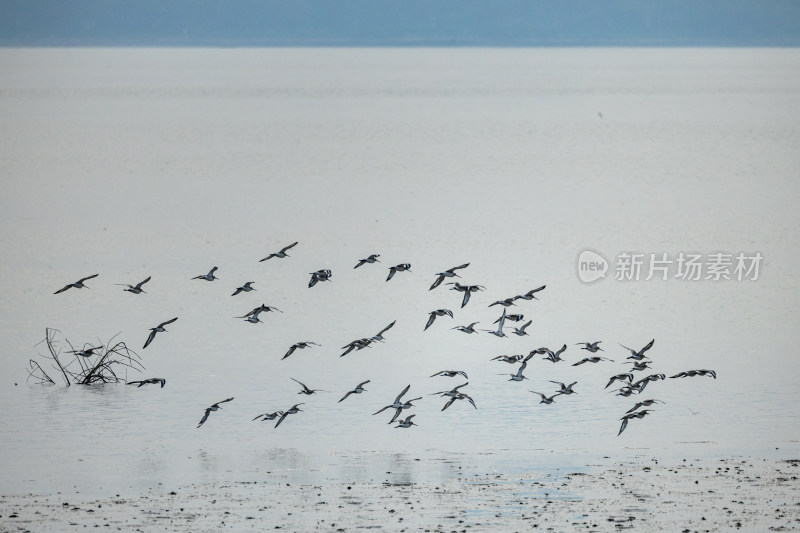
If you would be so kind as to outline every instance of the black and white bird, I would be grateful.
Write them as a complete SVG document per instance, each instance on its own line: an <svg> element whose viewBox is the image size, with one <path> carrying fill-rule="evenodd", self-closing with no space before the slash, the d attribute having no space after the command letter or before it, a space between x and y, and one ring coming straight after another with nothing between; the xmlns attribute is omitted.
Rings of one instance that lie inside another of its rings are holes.
<svg viewBox="0 0 800 533"><path fill-rule="evenodd" d="M235 292L231 296L235 296L243 292L248 292L257 290L251 286L255 283L253 281L249 281L247 282L241 286L235 289Z"/></svg>
<svg viewBox="0 0 800 533"><path fill-rule="evenodd" d="M598 356L592 356L583 359L571 365L572 366L578 366L585 363L597 363L603 360L613 362L613 360L604 357Z"/></svg>
<svg viewBox="0 0 800 533"><path fill-rule="evenodd" d="M214 266L207 274L203 275L196 276L190 279L199 279L209 281L213 281L220 278L215 277L215 273L218 269L218 267Z"/></svg>
<svg viewBox="0 0 800 533"><path fill-rule="evenodd" d="M504 318L506 321L517 322L523 320L524 316L523 314L506 314L505 313ZM502 317L499 318L492 323L496 324L499 323Z"/></svg>
<svg viewBox="0 0 800 533"><path fill-rule="evenodd" d="M399 428L408 428L412 426L413 425L417 425L412 420L413 417L417 415L411 414L403 420L399 422L397 426L394 427Z"/></svg>
<svg viewBox="0 0 800 533"><path fill-rule="evenodd" d="M463 308L468 302L472 293L482 290L485 290L485 287L478 285L463 285L457 282L454 282L450 290L454 290L465 293L464 294L461 306Z"/></svg>
<svg viewBox="0 0 800 533"><path fill-rule="evenodd" d="M697 370L684 371L669 377L672 378L679 378L701 376L710 376L714 379L716 379L716 373L714 370L701 369Z"/></svg>
<svg viewBox="0 0 800 533"><path fill-rule="evenodd" d="M470 384L466 382L453 388L447 391L442 391L431 394L436 395L451 397L461 394L458 390Z"/></svg>
<svg viewBox="0 0 800 533"><path fill-rule="evenodd" d="M386 280L388 282L394 276L396 272L410 271L411 265L407 263L404 263L389 267L390 272Z"/></svg>
<svg viewBox="0 0 800 533"><path fill-rule="evenodd" d="M306 386L305 384L294 378L289 378L301 385L302 389L297 393L300 394L311 395L317 392L330 392L325 390L319 389L312 389Z"/></svg>
<svg viewBox="0 0 800 533"><path fill-rule="evenodd" d="M468 395L464 393L456 393L451 395L449 400L445 403L441 410L442 411L446 410L449 407L456 401L459 400L467 399L472 406L477 409L476 405L473 398Z"/></svg>
<svg viewBox="0 0 800 533"><path fill-rule="evenodd" d="M299 403L294 405L290 408L282 413L278 421L275 425L274 428L278 427L288 415L292 414L296 414L303 410L298 407L305 403Z"/></svg>
<svg viewBox="0 0 800 533"><path fill-rule="evenodd" d="M282 311L274 307L268 306L263 304L260 306L255 308L249 312L245 315L234 318L242 318L246 321L252 323L258 323L262 321L259 318L259 314L263 312L273 312L277 311L282 313Z"/></svg>
<svg viewBox="0 0 800 533"><path fill-rule="evenodd" d="M526 328L530 326L533 320L529 320L524 324L520 327L514 327L512 333L517 335L520 336L525 336L529 334L525 331L527 329Z"/></svg>
<svg viewBox="0 0 800 533"><path fill-rule="evenodd" d="M438 309L429 313L429 318L424 329L424 331L428 329L434 322L437 317L447 315L453 318L453 314L451 310L445 309Z"/></svg>
<svg viewBox="0 0 800 533"><path fill-rule="evenodd" d="M402 390L400 394L398 394L392 404L388 405L373 413L373 415L376 415L383 411L387 409L400 409L403 404L401 400L402 396L406 394L410 388L410 383Z"/></svg>
<svg viewBox="0 0 800 533"><path fill-rule="evenodd" d="M437 288L446 278L455 277L461 277L454 271L468 267L470 263L466 263L446 270L442 272L436 274L437 277L429 289L430 290Z"/></svg>
<svg viewBox="0 0 800 533"><path fill-rule="evenodd" d="M665 402L655 399L650 399L637 402L632 408L628 410L626 414L637 410L642 407L649 407L655 403L659 403L664 404Z"/></svg>
<svg viewBox="0 0 800 533"><path fill-rule="evenodd" d="M260 260L259 263L270 259L274 257L281 258L289 257L286 252L298 244L298 242L295 242L287 246L286 246L279 251L274 253L271 253L266 257Z"/></svg>
<svg viewBox="0 0 800 533"><path fill-rule="evenodd" d="M135 285L125 284L117 284L122 285L128 287L122 290L129 292L134 294L138 294L146 292L142 288L142 286L151 280L151 276L148 276L147 278Z"/></svg>
<svg viewBox="0 0 800 533"><path fill-rule="evenodd" d="M455 329L468 334L476 333L474 326L480 322L473 322L466 326L457 326L450 329Z"/></svg>
<svg viewBox="0 0 800 533"><path fill-rule="evenodd" d="M522 362L520 366L515 374L510 374L510 377L509 381L522 381L528 378L522 374L525 369L527 365L527 361L531 358L528 355Z"/></svg>
<svg viewBox="0 0 800 533"><path fill-rule="evenodd" d="M125 383L128 385L137 385L137 388L141 387L147 384L159 384L162 389L165 385L166 380L163 378L150 378L143 380L136 381L132 381Z"/></svg>
<svg viewBox="0 0 800 533"><path fill-rule="evenodd" d="M652 382L666 379L665 374L653 374L632 383L631 385L631 389L638 390L641 394L649 382Z"/></svg>
<svg viewBox="0 0 800 533"><path fill-rule="evenodd" d="M577 345L585 345L580 348L586 350L591 353L595 353L598 351L605 351L598 346L602 341L596 341L594 342L585 342L577 343Z"/></svg>
<svg viewBox="0 0 800 533"><path fill-rule="evenodd" d="M197 427L198 428L204 424L208 418L211 412L217 411L217 410L222 408L220 404L232 401L234 398L232 397L218 402L205 409L204 414Z"/></svg>
<svg viewBox="0 0 800 533"><path fill-rule="evenodd" d="M641 411L632 412L625 415L621 418L622 422L618 434L618 436L624 431L628 424L628 421L632 419L637 418L641 419L652 411L652 410L645 409Z"/></svg>
<svg viewBox="0 0 800 533"><path fill-rule="evenodd" d="M502 317L500 317L497 330L484 330L496 336L501 338L506 336L503 329L505 323L506 311L504 308Z"/></svg>
<svg viewBox="0 0 800 533"><path fill-rule="evenodd" d="M385 333L395 325L396 321L397 320L393 321L374 336L369 339L372 341L377 341L382 342L386 339L383 336L384 332Z"/></svg>
<svg viewBox="0 0 800 533"><path fill-rule="evenodd" d="M294 344L289 348L287 352L282 358L283 360L293 354L295 350L299 349L303 349L307 348L311 346L321 346L315 342L309 341L299 342Z"/></svg>
<svg viewBox="0 0 800 533"><path fill-rule="evenodd" d="M542 393L534 391L531 390L532 393L540 395L541 399L542 400L538 403L546 404L548 405L553 403L556 396L563 394L560 392L558 392L549 397Z"/></svg>
<svg viewBox="0 0 800 533"><path fill-rule="evenodd" d="M373 254L364 259L360 259L356 266L353 267L354 269L368 263L371 264L377 262L381 262L376 258L380 257L380 254Z"/></svg>
<svg viewBox="0 0 800 533"><path fill-rule="evenodd" d="M466 379L468 379L466 372L459 370L444 370L436 373L430 376L431 377L441 376L446 377L454 377L458 375L462 376Z"/></svg>
<svg viewBox="0 0 800 533"><path fill-rule="evenodd" d="M161 323L155 327L150 329L150 333L143 347L143 349L147 348L151 343L155 337L158 332L164 332L168 331L163 327L174 322L179 318L177 317L174 318Z"/></svg>
<svg viewBox="0 0 800 533"><path fill-rule="evenodd" d="M507 363L514 364L520 362L525 356L519 354L515 355L498 355L490 360L499 360Z"/></svg>
<svg viewBox="0 0 800 533"><path fill-rule="evenodd" d="M338 402L341 402L351 395L354 394L359 394L367 390L363 388L365 384L370 383L371 380L365 380L357 385L355 388L347 392Z"/></svg>
<svg viewBox="0 0 800 533"><path fill-rule="evenodd" d="M533 289L522 295L518 295L514 297L515 301L517 299L529 300L536 299L535 294L545 289L546 285Z"/></svg>
<svg viewBox="0 0 800 533"><path fill-rule="evenodd" d="M625 346L620 344L624 348L630 351L631 355L626 359L632 359L638 361L643 359L648 356L643 355L652 347L654 343L654 338L646 345L641 349L637 351Z"/></svg>
<svg viewBox="0 0 800 533"><path fill-rule="evenodd" d="M611 377L608 383L605 388L607 388L616 381L620 381L625 382L626 380L629 384L632 383L634 377L632 373L623 373Z"/></svg>
<svg viewBox="0 0 800 533"><path fill-rule="evenodd" d="M559 356L568 348L565 343L560 349L554 352L551 350L547 350L547 356L544 358L554 363L565 360Z"/></svg>
<svg viewBox="0 0 800 533"><path fill-rule="evenodd" d="M260 420L261 421L273 420L283 415L283 411L278 410L274 412L261 414L255 417L252 421Z"/></svg>
<svg viewBox="0 0 800 533"><path fill-rule="evenodd" d="M369 347L373 340L368 338L363 338L354 341L342 347L345 351L339 356L342 357L348 354L354 350L360 350L364 348Z"/></svg>
<svg viewBox="0 0 800 533"><path fill-rule="evenodd" d="M516 305L514 303L514 302L515 297L500 300L493 302L495 303L489 304L489 307L496 305L501 305L504 307L508 307L512 305Z"/></svg>
<svg viewBox="0 0 800 533"><path fill-rule="evenodd" d="M94 355L96 350L103 348L101 344L100 346L94 347L85 348L78 350L72 350L67 352L72 353L78 356L85 357L90 357Z"/></svg>
<svg viewBox="0 0 800 533"><path fill-rule="evenodd" d="M77 288L75 289L86 288L90 288L83 283L90 279L92 279L98 276L100 274L95 274L82 278L75 282L68 284L62 288L54 292L54 294L58 294L63 292L71 288Z"/></svg>
<svg viewBox="0 0 800 533"><path fill-rule="evenodd" d="M642 371L647 369L651 367L649 366L652 362L648 360L641 360L643 361L638 361L634 363L634 365L630 370L630 372L638 371Z"/></svg>
<svg viewBox="0 0 800 533"><path fill-rule="evenodd" d="M573 390L573 386L577 384L577 382L574 382L567 385L561 382L549 380L552 383L560 385L560 389L558 392L559 394L566 395L577 394L577 392Z"/></svg>
<svg viewBox="0 0 800 533"><path fill-rule="evenodd" d="M308 285L309 289L314 286L321 281L331 281L332 273L330 269L322 269L309 274L312 275Z"/></svg>

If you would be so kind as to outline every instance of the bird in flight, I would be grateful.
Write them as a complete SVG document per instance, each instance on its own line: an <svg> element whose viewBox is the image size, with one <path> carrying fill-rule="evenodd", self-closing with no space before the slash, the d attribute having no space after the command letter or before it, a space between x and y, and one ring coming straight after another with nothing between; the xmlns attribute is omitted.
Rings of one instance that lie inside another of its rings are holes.
<svg viewBox="0 0 800 533"><path fill-rule="evenodd" d="M339 356L342 357L354 350L360 350L369 346L373 342L372 339L367 338L363 338L354 341L341 348L346 350Z"/></svg>
<svg viewBox="0 0 800 533"><path fill-rule="evenodd" d="M515 305L514 302L515 297L511 298L509 298L502 300L495 301L494 303L490 304L489 303L489 307L496 305L501 305L504 307L508 307L512 305Z"/></svg>
<svg viewBox="0 0 800 533"><path fill-rule="evenodd" d="M503 313L498 322L498 326L497 330L484 330L498 337L506 337L505 333L502 331L505 323L506 311L504 308Z"/></svg>
<svg viewBox="0 0 800 533"><path fill-rule="evenodd" d="M447 315L453 318L453 314L451 310L445 309L437 309L439 310L432 311L428 314L430 315L425 327L424 330L427 330L434 322L437 317Z"/></svg>
<svg viewBox="0 0 800 533"><path fill-rule="evenodd" d="M145 292L142 288L142 286L151 280L151 276L148 276L147 278L135 285L125 284L116 284L121 285L128 287L122 290L129 292L135 294L139 294Z"/></svg>
<svg viewBox="0 0 800 533"><path fill-rule="evenodd" d="M542 393L534 391L531 390L532 393L540 395L541 399L542 400L538 403L542 403L548 405L553 403L556 396L563 394L564 393L558 392L549 397Z"/></svg>
<svg viewBox="0 0 800 533"><path fill-rule="evenodd" d="M259 419L262 421L273 420L283 415L284 412L279 410L271 413L267 413L261 414L255 417L252 421L259 420Z"/></svg>
<svg viewBox="0 0 800 533"><path fill-rule="evenodd" d="M331 281L332 273L330 269L321 269L310 274L311 276L308 286L310 288L316 285L320 281Z"/></svg>
<svg viewBox="0 0 800 533"><path fill-rule="evenodd" d="M315 342L309 341L306 341L293 344L282 358L283 360L293 354L295 350L300 349L304 349L309 347L312 345L317 346L321 346Z"/></svg>
<svg viewBox="0 0 800 533"><path fill-rule="evenodd" d="M243 285L235 289L235 292L230 296L235 296L241 293L242 292L246 292L255 291L256 289L252 287L252 286L254 282L252 281L248 281Z"/></svg>
<svg viewBox="0 0 800 533"><path fill-rule="evenodd" d="M469 379L465 371L458 370L444 370L436 373L430 376L431 377L439 376L450 377L454 377L458 375L462 375L465 379Z"/></svg>
<svg viewBox="0 0 800 533"><path fill-rule="evenodd" d="M393 266L389 268L390 272L386 280L388 282L394 276L396 272L401 271L410 271L411 265L407 263L404 263Z"/></svg>
<svg viewBox="0 0 800 533"><path fill-rule="evenodd" d="M303 383L299 381L294 378L290 378L300 384L302 388L303 389L297 393L300 394L311 395L317 392L330 392L320 389L311 389L308 387Z"/></svg>
<svg viewBox="0 0 800 533"><path fill-rule="evenodd" d="M150 328L150 333L143 347L143 349L147 348L153 340L158 332L164 332L168 331L163 327L174 322L179 318L177 317L174 318L169 320L161 323L157 326L153 328Z"/></svg>
<svg viewBox="0 0 800 533"><path fill-rule="evenodd" d="M643 359L648 356L643 355L652 347L654 343L654 339L653 339L639 351L634 350L630 348L620 344L624 348L630 351L631 355L627 359L632 359L638 361Z"/></svg>
<svg viewBox="0 0 800 533"><path fill-rule="evenodd" d="M554 363L565 360L559 356L567 349L566 343L560 349L554 352L548 349L546 359Z"/></svg>
<svg viewBox="0 0 800 533"><path fill-rule="evenodd" d="M588 357L581 360L571 365L572 366L578 366L585 363L596 363L601 361L602 360L613 362L613 360L604 357L598 356L591 356L593 357Z"/></svg>
<svg viewBox="0 0 800 533"><path fill-rule="evenodd" d="M278 427L288 415L293 414L303 411L298 407L304 403L299 403L294 405L289 409L281 414L279 419L277 423L275 424L274 428Z"/></svg>
<svg viewBox="0 0 800 533"><path fill-rule="evenodd" d="M368 263L371 264L377 262L381 262L376 258L380 257L380 254L373 254L364 259L360 259L356 266L353 267L354 269Z"/></svg>
<svg viewBox="0 0 800 533"><path fill-rule="evenodd" d="M347 392L339 401L340 403L352 394L359 394L367 390L362 387L366 384L371 382L370 381L372 380L367 380L360 383L353 389Z"/></svg>
<svg viewBox="0 0 800 533"><path fill-rule="evenodd" d="M470 263L466 263L446 270L442 272L436 274L437 277L429 289L430 290L437 288L446 278L453 277L461 277L454 271L468 267Z"/></svg>
<svg viewBox="0 0 800 533"><path fill-rule="evenodd" d="M525 329L532 324L532 320L530 320L520 327L514 327L513 331L511 332L519 336L523 336L528 335Z"/></svg>
<svg viewBox="0 0 800 533"><path fill-rule="evenodd" d="M399 428L408 428L412 426L413 425L417 425L412 420L413 417L417 415L411 414L403 420L399 422L397 426L394 427Z"/></svg>
<svg viewBox="0 0 800 533"><path fill-rule="evenodd" d="M401 400L402 396L406 394L410 388L410 383L402 390L400 394L398 394L393 403L382 408L374 413L372 415L376 415L385 410L390 408L395 409L402 409L403 402Z"/></svg>
<svg viewBox="0 0 800 533"><path fill-rule="evenodd" d="M518 299L529 300L536 299L535 294L545 289L546 285L533 289L522 295L518 295L513 298L514 300Z"/></svg>
<svg viewBox="0 0 800 533"><path fill-rule="evenodd" d="M480 322L474 322L472 323L471 323L467 326L457 326L450 329L456 329L458 330L469 334L476 333L474 326Z"/></svg>
<svg viewBox="0 0 800 533"><path fill-rule="evenodd" d="M200 279L208 281L213 281L220 278L215 277L215 273L217 269L219 268L215 266L206 274L193 277L192 279Z"/></svg>
<svg viewBox="0 0 800 533"><path fill-rule="evenodd" d="M62 288L53 293L58 294L63 292L71 288L77 288L75 289L86 288L90 288L83 283L90 279L92 279L98 276L100 274L96 274L89 276L85 277L75 282L68 284Z"/></svg>
<svg viewBox="0 0 800 533"><path fill-rule="evenodd" d="M571 388L577 384L577 381L567 385L561 382L555 381L550 380L550 382L560 385L560 389L558 392L559 394L568 395L575 394L578 393Z"/></svg>
<svg viewBox="0 0 800 533"><path fill-rule="evenodd" d="M700 369L698 370L694 370L684 371L669 377L672 378L678 378L700 376L704 376L708 375L715 379L716 379L716 373L714 370Z"/></svg>
<svg viewBox="0 0 800 533"><path fill-rule="evenodd" d="M163 378L151 378L143 380L137 381L132 381L125 383L128 385L137 385L137 388L141 387L147 384L160 384L162 389L165 385L166 380Z"/></svg>
<svg viewBox="0 0 800 533"><path fill-rule="evenodd" d="M632 408L628 410L626 414L634 411L642 407L649 407L655 403L659 403L664 404L665 402L659 400L653 399L647 399L649 400L638 401Z"/></svg>
<svg viewBox="0 0 800 533"><path fill-rule="evenodd" d="M454 290L465 293L463 298L461 307L463 308L468 302L472 293L481 290L485 290L485 287L478 285L463 285L457 282L454 282L450 290Z"/></svg>
<svg viewBox="0 0 800 533"><path fill-rule="evenodd" d="M627 426L629 420L636 418L640 419L649 414L652 410L645 409L641 411L633 412L629 413L623 416L620 420L622 420L621 426L618 433L618 436L624 431Z"/></svg>
<svg viewBox="0 0 800 533"><path fill-rule="evenodd" d="M386 332L390 329L395 325L396 321L397 320L393 321L374 336L369 339L372 341L378 341L383 342L385 339L382 334Z"/></svg>
<svg viewBox="0 0 800 533"><path fill-rule="evenodd" d="M234 398L233 397L217 402L204 410L205 412L197 427L198 428L204 424L208 418L211 412L216 411L222 408L220 404L232 401Z"/></svg>
<svg viewBox="0 0 800 533"><path fill-rule="evenodd" d="M287 246L286 246L279 251L274 253L269 254L268 256L260 260L259 263L270 259L274 257L281 258L288 257L287 251L298 244L298 242L295 242Z"/></svg>
<svg viewBox="0 0 800 533"><path fill-rule="evenodd" d="M596 341L594 342L581 342L576 345L585 345L580 349L585 349L591 353L595 353L598 351L604 351L598 345L603 341Z"/></svg>
<svg viewBox="0 0 800 533"><path fill-rule="evenodd" d="M67 353L72 353L79 356L86 357L90 357L97 354L93 353L103 347L102 345L96 347L84 348L80 350L72 350Z"/></svg>

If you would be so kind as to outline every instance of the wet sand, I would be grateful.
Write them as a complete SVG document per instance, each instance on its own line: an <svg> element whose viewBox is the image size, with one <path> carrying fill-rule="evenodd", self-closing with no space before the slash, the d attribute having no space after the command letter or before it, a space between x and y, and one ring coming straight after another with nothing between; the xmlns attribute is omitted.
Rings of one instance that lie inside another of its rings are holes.
<svg viewBox="0 0 800 533"><path fill-rule="evenodd" d="M80 528L104 527L125 531L207 531L228 530L349 531L367 529L398 531L513 531L537 529L552 531L610 531L624 529L655 531L791 531L800 529L800 460L731 458L663 461L652 459L590 466L588 472L570 472L530 475L474 474L442 483L324 482L317 484L294 484L284 479L277 481L200 484L151 491L134 498L114 496L84 502L60 494L0 496L0 528L4 531L70 531Z"/></svg>

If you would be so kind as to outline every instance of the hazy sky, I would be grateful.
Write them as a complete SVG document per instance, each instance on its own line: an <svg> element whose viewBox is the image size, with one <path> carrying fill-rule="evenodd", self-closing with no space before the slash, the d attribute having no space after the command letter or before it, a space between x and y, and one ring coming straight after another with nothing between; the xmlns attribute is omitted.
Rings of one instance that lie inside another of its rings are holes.
<svg viewBox="0 0 800 533"><path fill-rule="evenodd" d="M0 45L11 46L204 46L552 46L655 45L736 46L800 46L800 2L789 0L674 0L670 1L634 0L329 0L0 0Z"/></svg>

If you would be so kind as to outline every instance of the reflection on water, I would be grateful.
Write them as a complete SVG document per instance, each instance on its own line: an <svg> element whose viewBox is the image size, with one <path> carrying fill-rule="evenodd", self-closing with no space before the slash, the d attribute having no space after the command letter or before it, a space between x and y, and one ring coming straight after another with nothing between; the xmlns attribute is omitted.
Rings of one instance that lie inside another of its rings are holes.
<svg viewBox="0 0 800 533"><path fill-rule="evenodd" d="M798 452L798 337L794 267L798 263L797 142L797 51L569 51L355 51L31 51L3 50L0 63L9 65L0 87L0 142L9 194L2 197L1 349L7 384L0 389L4 409L0 421L0 491L139 491L146 487L218 480L369 480L401 485L492 472L560 475L604 458L732 454L779 455ZM174 315L181 318L140 354L147 371L126 378L164 377L167 387L68 387L26 384L24 369L46 327L56 327L73 343L105 341L114 335L138 349L151 327ZM588 247L612 255L618 251L759 250L766 260L759 282L580 282L574 272L576 252ZM617 437L621 417L637 400L616 396L607 378L630 368L620 344L642 346L655 337L653 373L713 367L719 375L649 383L644 396L666 402ZM525 338L462 334L451 327L476 321L486 330L499 315L489 303L544 285L536 301L517 301L512 310L533 321ZM521 383L507 380L514 367L491 358L566 344L563 364L531 359ZM469 261L460 281L487 286L462 309L461 294L444 286L428 291L436 272ZM442 412L445 399L433 394L461 384L460 378L428 377L442 370L465 370L478 410L461 400ZM375 415L409 383L417 427L394 428L390 411ZM570 366L586 354L575 343L601 339L607 362ZM351 340L373 335L396 319L384 342L338 357ZM532 391L555 393L554 381L577 382L576 393L544 406ZM304 410L281 423L251 421L257 413L286 409L300 401ZM234 318L263 303L282 309L254 325ZM91 289L51 294L65 282L98 271ZM145 295L125 294L119 286L152 275ZM332 268L332 282L307 288L309 272ZM266 253L296 240L289 258L258 262ZM289 346L301 340L322 345L281 360ZM454 311L423 332L429 311L443 308ZM196 429L206 406L235 397ZM189 278L216 265L220 279L212 283ZM412 269L385 282L389 266L410 261ZM327 392L302 397L291 377ZM367 391L338 403L344 393L368 378ZM251 279L258 290L231 298L232 289ZM380 252L381 262L353 269L357 259ZM182 71L187 56L204 67ZM77 70L59 69L66 53ZM112 57L117 69L101 68Z"/></svg>

